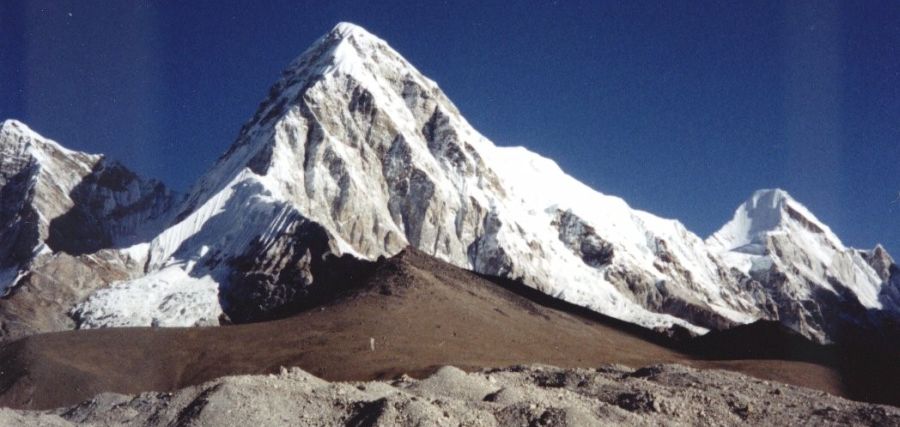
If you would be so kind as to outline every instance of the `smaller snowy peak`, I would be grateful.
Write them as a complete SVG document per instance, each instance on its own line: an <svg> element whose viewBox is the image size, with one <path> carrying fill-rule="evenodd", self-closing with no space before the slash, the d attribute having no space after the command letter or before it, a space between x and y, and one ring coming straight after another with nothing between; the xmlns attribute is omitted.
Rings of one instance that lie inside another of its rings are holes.
<svg viewBox="0 0 900 427"><path fill-rule="evenodd" d="M765 239L768 235L781 232L798 231L820 236L836 248L843 248L839 238L823 223L804 206L791 197L789 193L781 189L763 189L757 191L737 209L732 220L707 239L707 245L718 250L757 253L765 244Z"/></svg>
<svg viewBox="0 0 900 427"><path fill-rule="evenodd" d="M817 341L827 342L850 323L853 327L880 328L868 315L857 316L850 313L863 313L869 310L892 310L894 298L886 298L883 286L890 278L892 261L883 249L877 247L871 251L862 251L845 247L834 233L808 210L783 190L760 190L737 209L734 218L706 241L711 251L718 254L723 263L760 283L768 294L768 299L777 303L772 317Z"/></svg>
<svg viewBox="0 0 900 427"><path fill-rule="evenodd" d="M43 139L23 123L16 120L9 119L0 123L0 153L2 153L2 158L0 158L0 163L9 163L15 160L21 160L24 158L30 158L31 147L34 141Z"/></svg>
<svg viewBox="0 0 900 427"><path fill-rule="evenodd" d="M80 177L90 172L93 165L101 160L104 156L85 153L68 149L53 140L44 137L20 121L9 119L0 123L0 187L15 177L24 178L23 174L34 175L42 182L38 185L44 185L56 192L62 189L71 189L77 182ZM38 198L45 197L41 193Z"/></svg>
<svg viewBox="0 0 900 427"><path fill-rule="evenodd" d="M50 139L44 137L22 122L14 119L7 119L0 123L0 145L6 153L8 147L17 147L26 149L30 148L39 150L45 154L59 153L68 156L75 156L88 158L96 160L102 156L73 151Z"/></svg>
<svg viewBox="0 0 900 427"><path fill-rule="evenodd" d="M142 178L117 162L107 160L102 156L67 149L58 143L42 136L23 123L15 120L7 120L0 124L0 200L4 204L0 208L0 232L14 230L19 234L34 234L54 252L60 251L72 254L91 252L116 244L145 239L137 232L164 220L168 209L174 205L178 197L158 181ZM28 232L20 231L21 227L28 228Z"/></svg>

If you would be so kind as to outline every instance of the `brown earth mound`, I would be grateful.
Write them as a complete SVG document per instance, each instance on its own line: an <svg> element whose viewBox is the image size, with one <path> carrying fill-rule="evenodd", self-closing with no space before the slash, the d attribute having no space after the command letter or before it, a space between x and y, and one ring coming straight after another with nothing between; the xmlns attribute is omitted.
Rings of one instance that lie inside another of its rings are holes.
<svg viewBox="0 0 900 427"><path fill-rule="evenodd" d="M403 373L421 377L446 364L470 370L511 365L541 363L567 368L597 366L612 363L634 366L676 362L697 367L715 367L743 372L760 378L809 387L845 396L840 371L814 363L770 360L708 361L680 352L660 335L559 301L515 283L485 278L449 265L410 249L395 257L380 262L372 273L351 291L290 318L268 322L222 327L196 328L135 328L84 330L38 335L5 344L0 349L0 405L18 408L43 409L75 404L102 392L132 393L173 390L227 375L277 372L282 367L298 367L327 380L366 380L391 378Z"/></svg>

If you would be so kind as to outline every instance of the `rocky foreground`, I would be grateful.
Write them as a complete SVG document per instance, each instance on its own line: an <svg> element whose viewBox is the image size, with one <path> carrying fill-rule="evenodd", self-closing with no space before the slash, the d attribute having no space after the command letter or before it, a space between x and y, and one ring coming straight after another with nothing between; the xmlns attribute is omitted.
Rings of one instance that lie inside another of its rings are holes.
<svg viewBox="0 0 900 427"><path fill-rule="evenodd" d="M625 425L900 425L900 408L855 402L810 389L760 380L732 372L694 369L678 365L656 365L635 370L621 365L609 365L594 369L569 369L532 365L467 373L455 367L444 367L422 381L405 376L386 382L327 382L299 369L283 369L279 375L226 377L172 393L145 393L135 396L106 393L72 407L43 412L0 409L0 425L47 426L84 425L211 426L327 425L367 426L374 425L446 425L450 426L541 425L568 426Z"/></svg>

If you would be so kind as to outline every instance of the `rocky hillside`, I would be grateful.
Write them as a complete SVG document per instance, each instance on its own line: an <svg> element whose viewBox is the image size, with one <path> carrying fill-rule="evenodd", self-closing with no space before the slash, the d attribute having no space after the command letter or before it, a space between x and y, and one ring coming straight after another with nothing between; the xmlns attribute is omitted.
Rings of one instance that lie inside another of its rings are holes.
<svg viewBox="0 0 900 427"><path fill-rule="evenodd" d="M259 425L420 425L449 426L549 425L558 426L628 425L642 426L669 425L900 425L900 408L853 402L804 388L768 382L725 371L691 369L678 365L656 365L635 370L621 365L608 365L593 369L564 369L547 366L520 366L469 373L447 365L422 380L404 376L391 381L330 383L299 369L283 370L277 375L228 377L170 393L148 393L132 396L106 393L77 405L46 412L35 412L0 409L0 424L21 426L118 425L162 426L181 425L204 426Z"/></svg>

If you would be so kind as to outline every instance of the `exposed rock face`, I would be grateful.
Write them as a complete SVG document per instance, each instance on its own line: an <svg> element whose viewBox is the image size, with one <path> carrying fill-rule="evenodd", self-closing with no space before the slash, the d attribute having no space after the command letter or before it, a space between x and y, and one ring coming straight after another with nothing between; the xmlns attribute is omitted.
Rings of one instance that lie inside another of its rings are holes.
<svg viewBox="0 0 900 427"><path fill-rule="evenodd" d="M232 272L228 280L229 286L220 292L225 314L234 322L258 321L285 315L304 307L313 305L319 300L355 283L355 278L363 276L375 267L374 263L364 261L348 255L341 257L335 256L326 232L321 226L298 216L292 219L289 227L274 240L266 243L257 239L246 253L230 260Z"/></svg>
<svg viewBox="0 0 900 427"><path fill-rule="evenodd" d="M50 236L49 220L61 215L73 207L67 193L85 175L89 173L91 167L99 158L69 151L36 135L20 122L8 120L0 124L0 212L0 270L6 270L7 274L0 274L0 278L6 279L0 284L0 295L7 294L22 276L35 256L46 249L43 244Z"/></svg>
<svg viewBox="0 0 900 427"><path fill-rule="evenodd" d="M836 425L895 425L900 423L900 410L894 407L855 402L808 389L755 379L740 374L711 370L701 371L677 365L656 365L635 370L614 364L594 369L563 369L547 366L520 366L469 373L447 366L421 381L405 376L390 382L330 383L298 369L285 370L276 375L228 377L171 393L146 393L135 396L104 394L74 407L42 412L0 410L0 422L12 425L66 426L75 424L168 426L173 425L213 426L232 425L461 425L478 426L523 425L780 425L809 424Z"/></svg>
<svg viewBox="0 0 900 427"><path fill-rule="evenodd" d="M612 261L614 254L614 250L612 245L597 235L595 229L586 223L576 215L567 210L558 213L557 218L552 224L559 229L559 239L588 265L599 268L609 265Z"/></svg>
<svg viewBox="0 0 900 427"><path fill-rule="evenodd" d="M271 310L294 304L308 295L309 289L314 284L313 267L314 260L320 260L331 249L322 245L329 242L323 229L316 224L298 218L286 232L268 245L263 245L261 241L254 242L247 253L230 261L234 269L233 276L229 280L232 285L221 294L231 320L239 322L262 317Z"/></svg>
<svg viewBox="0 0 900 427"><path fill-rule="evenodd" d="M893 259L881 245L877 245L872 251L859 251L860 256L871 266L881 280L886 281L890 281L892 274L892 268L896 265Z"/></svg>
<svg viewBox="0 0 900 427"><path fill-rule="evenodd" d="M900 312L900 265L896 264L893 259L881 245L877 245L872 251L859 251L859 254L865 259L878 275L885 283L882 288L879 294L879 300L886 309L896 312Z"/></svg>
<svg viewBox="0 0 900 427"><path fill-rule="evenodd" d="M147 232L159 227L177 201L161 182L150 180L143 180L120 164L101 160L94 165L90 174L86 175L68 194L74 205L65 214L51 220L47 245L55 252L64 252L72 254L84 254L111 247L122 247L148 240L153 236Z"/></svg>
<svg viewBox="0 0 900 427"><path fill-rule="evenodd" d="M37 214L31 206L26 203L32 196L33 190L31 177L34 173L35 164L25 164L21 169L11 168L2 161L0 168L7 165L8 169L0 169L0 177L3 181L0 190L0 223L3 227L0 231L0 268L12 268L25 263L31 258L33 250L38 244L40 237L37 225L38 221Z"/></svg>

